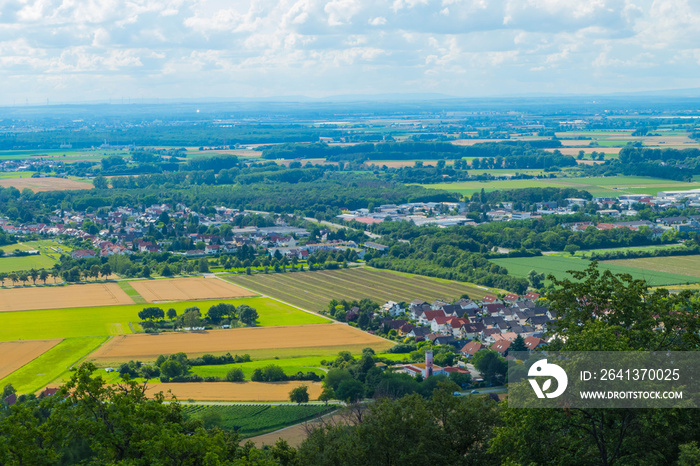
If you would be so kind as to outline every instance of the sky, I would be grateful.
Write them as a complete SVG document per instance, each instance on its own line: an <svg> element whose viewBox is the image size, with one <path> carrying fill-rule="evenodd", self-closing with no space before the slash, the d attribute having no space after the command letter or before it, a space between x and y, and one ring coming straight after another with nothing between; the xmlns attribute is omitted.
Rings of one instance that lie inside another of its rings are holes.
<svg viewBox="0 0 700 466"><path fill-rule="evenodd" d="M460 97L476 97L551 94L592 94L700 87L700 0L273 0L0 0L0 105L72 102L119 101L123 99L262 98L281 96L323 97L344 95L437 93Z"/></svg>

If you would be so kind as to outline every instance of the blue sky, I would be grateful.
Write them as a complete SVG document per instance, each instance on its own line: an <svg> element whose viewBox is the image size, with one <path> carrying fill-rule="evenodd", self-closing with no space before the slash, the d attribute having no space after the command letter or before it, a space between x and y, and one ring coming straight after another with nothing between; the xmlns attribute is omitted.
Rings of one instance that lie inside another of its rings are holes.
<svg viewBox="0 0 700 466"><path fill-rule="evenodd" d="M248 1L214 0L0 0L0 104L85 101L151 98L261 97L299 95L322 97L341 94L412 93L438 93L466 97L541 94L584 94L700 87L700 2L691 0L370 0L272 0Z"/></svg>

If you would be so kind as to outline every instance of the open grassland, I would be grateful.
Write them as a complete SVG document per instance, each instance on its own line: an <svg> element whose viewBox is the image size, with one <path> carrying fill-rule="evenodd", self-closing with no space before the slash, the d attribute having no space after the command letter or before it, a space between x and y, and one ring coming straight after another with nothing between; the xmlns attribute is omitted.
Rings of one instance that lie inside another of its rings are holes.
<svg viewBox="0 0 700 466"><path fill-rule="evenodd" d="M4 289L0 289L0 312L9 311L18 311L44 309L57 309L72 308L84 306L110 306L134 303L125 292L115 283L93 283L62 286L38 287L28 287Z"/></svg>
<svg viewBox="0 0 700 466"><path fill-rule="evenodd" d="M197 300L206 299L233 298L252 296L254 293L234 285L228 282L214 278L190 277L184 278L130 281L129 283L136 292L148 302Z"/></svg>
<svg viewBox="0 0 700 466"><path fill-rule="evenodd" d="M22 256L4 256L0 257L0 273L6 273L22 271L28 271L32 269L49 269L53 267L56 261L44 255L38 254ZM11 284L10 280L6 278L5 285ZM14 249L19 245L13 245ZM12 249L8 252L12 253Z"/></svg>
<svg viewBox="0 0 700 466"><path fill-rule="evenodd" d="M89 357L98 362L110 361L121 362L131 360L154 360L158 355L184 352L192 356L208 353L215 354L223 354L229 352L233 354L252 354L251 350L264 350L276 353L281 358L296 350L312 347L325 348L336 353L344 349L359 353L363 347L372 347L375 351L380 352L392 346L392 342L379 338L347 325L335 324L298 325L297 326L244 328L195 332L180 332L153 334L119 335L113 338ZM279 350L292 350L286 352Z"/></svg>
<svg viewBox="0 0 700 466"><path fill-rule="evenodd" d="M667 249L683 249L682 244L675 243L675 244L654 245L648 246L639 246L615 248L604 248L589 250L580 250L575 252L574 256L581 258L589 258L594 253L621 252L650 252ZM570 253L566 252L545 252L544 254L551 256L557 256L570 257Z"/></svg>
<svg viewBox="0 0 700 466"><path fill-rule="evenodd" d="M6 342L0 342L0 380L4 378L10 374L41 355L58 344L62 340L56 339L50 340L16 341Z"/></svg>
<svg viewBox="0 0 700 466"><path fill-rule="evenodd" d="M94 187L91 183L83 182L64 178L48 177L43 178L20 178L0 179L0 186L5 187L15 187L21 191L26 188L30 189L35 192L48 191L78 190L85 189L90 189Z"/></svg>
<svg viewBox="0 0 700 466"><path fill-rule="evenodd" d="M640 269L651 270L664 273L679 274L700 278L700 255L693 255L689 256L656 257L632 259L625 259L606 261L604 263L618 266L639 268Z"/></svg>
<svg viewBox="0 0 700 466"><path fill-rule="evenodd" d="M233 406L199 405L193 406L184 406L184 414L193 419L202 419L207 423L222 429L238 432L244 438L263 434L312 419L327 413L336 408L322 405L241 405Z"/></svg>
<svg viewBox="0 0 700 466"><path fill-rule="evenodd" d="M281 367L287 375L293 375L299 372L313 372L320 376L326 373L322 368L321 361L325 359L332 360L335 358L312 357L303 357L279 359L262 359L244 363L220 365L194 366L190 369L192 373L204 377L219 377L224 378L229 371L234 368L242 368L246 380L250 380L252 374L256 368L262 368L272 364Z"/></svg>
<svg viewBox="0 0 700 466"><path fill-rule="evenodd" d="M129 334L138 328L138 312L144 308L144 304L129 305L38 310L17 312L0 312L0 341L26 339L81 337L88 336ZM259 315L258 326L314 324L330 322L326 318L302 311L280 302L267 298L244 298L246 299L201 301L169 303L161 307L166 311L170 308L174 308L180 316L186 309L197 306L203 315L210 307L221 302L229 303L237 306L245 304L255 308Z"/></svg>
<svg viewBox="0 0 700 466"><path fill-rule="evenodd" d="M546 275L553 274L557 279L572 278L566 271L573 270L583 270L591 263L587 260L574 257L552 256L496 259L493 262L508 269L510 275L527 278L529 271L533 270ZM599 263L599 269L604 270L609 270L613 273L628 273L636 279L643 279L653 286L693 283L700 281L699 277L643 269L639 267L632 267L628 265L618 265L614 263L619 261L604 261ZM658 258L669 261L676 258Z"/></svg>
<svg viewBox="0 0 700 466"><path fill-rule="evenodd" d="M687 190L700 188L700 183L695 182L691 183L648 177L616 176L612 177L562 178L545 179L517 180L476 181L430 184L420 186L450 191L469 196L483 189L488 192L498 190L519 189L537 187L569 187L587 191L594 196L618 196L622 194L648 194L655 195L658 191L679 190Z"/></svg>
<svg viewBox="0 0 700 466"><path fill-rule="evenodd" d="M91 337L87 338L70 338L62 341L27 364L0 380L0 387L10 382L19 393L33 393L44 388L47 384L59 383L68 378L70 367L77 363L94 350L105 341L106 337Z"/></svg>
<svg viewBox="0 0 700 466"><path fill-rule="evenodd" d="M326 309L330 300L335 299L357 300L367 298L383 303L389 300L410 302L414 299L422 299L428 301L439 299L450 301L466 293L474 299L478 299L489 293L489 289L470 284L369 268L353 268L347 269L280 274L236 275L225 276L226 279L250 289L312 311L318 311Z"/></svg>
<svg viewBox="0 0 700 466"><path fill-rule="evenodd" d="M234 383L230 382L186 383L154 383L148 386L146 393L149 397L160 392L166 393L170 392L180 400L211 401L249 401L272 402L289 400L289 393L292 389L303 385L307 386L310 400L317 400L323 388L321 382L293 381L285 382L242 382Z"/></svg>

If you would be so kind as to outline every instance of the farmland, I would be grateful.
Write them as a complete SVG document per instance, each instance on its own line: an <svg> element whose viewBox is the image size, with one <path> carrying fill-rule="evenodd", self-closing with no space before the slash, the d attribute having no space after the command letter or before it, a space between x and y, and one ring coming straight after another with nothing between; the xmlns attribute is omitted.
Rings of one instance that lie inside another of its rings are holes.
<svg viewBox="0 0 700 466"><path fill-rule="evenodd" d="M698 278L696 281L700 281L700 256L695 255L690 256L656 257L605 261L605 264L610 264L625 267L631 267L660 272L665 273L677 273Z"/></svg>
<svg viewBox="0 0 700 466"><path fill-rule="evenodd" d="M389 300L398 302L419 299L430 301L437 299L451 301L466 293L473 299L478 299L489 293L489 289L470 284L369 268L354 268L348 269L281 274L259 275L236 275L224 276L227 280L250 289L312 311L319 311L326 308L331 299L345 299L349 300L369 298L382 303Z"/></svg>
<svg viewBox="0 0 700 466"><path fill-rule="evenodd" d="M0 289L0 312L7 311L21 311L25 310L71 308L83 306L109 306L134 303L125 292L115 283L93 283L64 286Z"/></svg>
<svg viewBox="0 0 700 466"><path fill-rule="evenodd" d="M15 187L21 191L26 188L30 189L35 192L50 191L77 190L82 189L90 189L94 186L90 183L78 181L65 178L48 177L42 178L29 178L12 178L0 179L0 186L5 187Z"/></svg>
<svg viewBox="0 0 700 466"><path fill-rule="evenodd" d="M94 353L90 355L90 359L100 362L121 362L131 360L154 360L159 354L172 354L183 351L190 355L234 353L240 354L248 353L255 358L261 358L253 351L263 350L274 354L269 358L276 356L283 357L297 350L301 356L306 348L313 347L336 353L342 350L359 352L366 347L371 347L379 352L392 346L392 342L376 337L350 326L337 324L318 324L281 327L260 327L194 332L179 332L175 333L122 335L116 336Z"/></svg>
<svg viewBox="0 0 700 466"><path fill-rule="evenodd" d="M249 291L241 288L225 281L213 278L190 277L192 278L184 278L153 280L142 280L128 282L133 289L148 302L175 301L184 301L206 299L234 298L254 295Z"/></svg>
<svg viewBox="0 0 700 466"><path fill-rule="evenodd" d="M310 400L316 400L322 391L322 384L318 382L294 381L286 382L244 382L234 383L230 382L188 383L154 383L149 385L146 392L150 396L162 392L166 394L170 392L180 400L211 401L255 401L266 402L289 401L289 393L292 389L303 385L307 385Z"/></svg>
<svg viewBox="0 0 700 466"><path fill-rule="evenodd" d="M2 354L2 359L0 359L0 380L21 367L38 357L58 344L61 340L55 339L53 340L42 340L22 341L0 342L0 354Z"/></svg>
<svg viewBox="0 0 700 466"><path fill-rule="evenodd" d="M0 312L0 341L24 339L59 338L126 334L133 333L132 327L137 328L139 323L138 312L145 307L142 303L129 305L38 310L18 312ZM256 309L259 315L258 326L311 324L329 322L328 319L299 310L285 304L266 298L247 298L232 300L220 300L168 303L167 308L173 308L181 315L187 308L195 306L200 308L203 313L212 305L224 302L236 305L246 304ZM0 298L3 291L33 291L31 289L0 290ZM16 304L17 295L9 295L12 302ZM82 287L90 285L76 285Z"/></svg>
<svg viewBox="0 0 700 466"><path fill-rule="evenodd" d="M185 415L193 419L202 419L206 425L212 425L224 429L238 432L244 438L263 434L305 421L326 413L336 408L319 405L289 405L215 406L197 405L184 407L183 411Z"/></svg>
<svg viewBox="0 0 700 466"><path fill-rule="evenodd" d="M623 194L655 194L660 191L675 190L687 190L700 188L700 183L695 182L689 183L649 177L625 176L616 176L612 177L563 178L519 180L471 181L464 182L429 184L421 186L450 191L469 196L483 189L488 192L498 190L519 189L537 187L569 187L588 191L594 196L617 196Z"/></svg>
<svg viewBox="0 0 700 466"><path fill-rule="evenodd" d="M511 275L519 277L527 277L530 270L534 270L539 273L552 274L558 279L570 278L567 270L583 270L591 263L587 260L574 257L552 256L543 256L539 257L496 259L491 261L501 266L506 267ZM692 276L645 269L623 265L616 264L616 262L628 262L624 261L607 261L599 262L599 269L604 270L609 270L614 273L627 273L638 279L645 279L651 286L692 283L700 282L700 278ZM661 260L669 261L669 258L657 258Z"/></svg>
<svg viewBox="0 0 700 466"><path fill-rule="evenodd" d="M26 271L33 269L51 268L57 262L44 255L36 254L37 255L17 256L6 256L0 257L0 273L9 273L15 271ZM4 283L8 284L9 280ZM12 245L16 247L18 245Z"/></svg>
<svg viewBox="0 0 700 466"><path fill-rule="evenodd" d="M15 371L0 381L0 387L8 383L12 384L19 393L30 393L40 390L57 379L67 379L68 370L71 366L77 363L105 341L105 337L92 337L90 338L70 338L62 341L27 364Z"/></svg>
<svg viewBox="0 0 700 466"><path fill-rule="evenodd" d="M262 368L269 365L275 365L281 367L287 375L293 375L299 372L313 372L320 376L326 372L319 368L322 360L326 359L333 360L333 357L326 358L317 356L309 356L305 357L300 357L280 359L261 359L243 363L220 365L194 366L190 369L192 373L203 377L218 377L225 378L226 374L233 368L242 368L246 380L250 380L251 375L256 368Z"/></svg>

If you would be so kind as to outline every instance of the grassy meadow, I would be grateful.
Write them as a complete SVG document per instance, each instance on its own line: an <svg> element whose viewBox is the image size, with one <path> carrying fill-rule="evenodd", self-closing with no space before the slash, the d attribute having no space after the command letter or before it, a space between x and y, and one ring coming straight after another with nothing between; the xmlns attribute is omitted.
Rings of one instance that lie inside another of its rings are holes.
<svg viewBox="0 0 700 466"><path fill-rule="evenodd" d="M584 270L591 262L577 257L553 256L536 257L496 259L490 261L508 269L510 275L526 278L531 269L546 275L553 275L558 279L571 278L568 270ZM692 283L700 282L700 275L696 276L653 270L644 270L640 262L638 267L632 267L628 261L647 260L645 259L632 259L621 261L605 261L599 262L599 269L604 270L610 270L613 274L626 273L632 275L636 279L644 279L652 286L657 286ZM659 257L660 261L671 262L675 258ZM616 262L625 262L625 264L616 264ZM671 270L679 271L676 267Z"/></svg>
<svg viewBox="0 0 700 466"><path fill-rule="evenodd" d="M132 327L138 330L138 312L148 305L160 307L165 311L173 307L180 316L189 307L198 307L203 315L213 305L224 302L237 306L246 304L256 309L259 315L258 326L297 325L329 322L328 319L301 311L283 303L267 298L243 298L200 301L179 302L156 304L141 304L44 310L8 312L0 312L0 341L24 339L67 338L94 336L103 336L133 333Z"/></svg>
<svg viewBox="0 0 700 466"><path fill-rule="evenodd" d="M54 347L0 381L0 388L11 382L18 393L31 393L42 389L56 380L68 378L70 367L81 361L86 356L106 341L106 337L85 337L81 338L67 338Z"/></svg>

